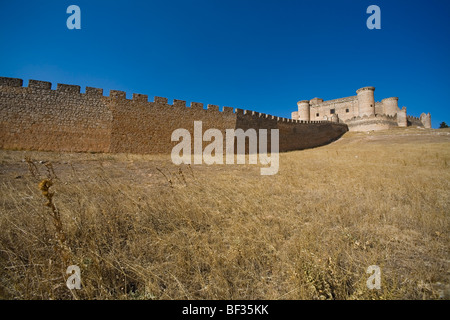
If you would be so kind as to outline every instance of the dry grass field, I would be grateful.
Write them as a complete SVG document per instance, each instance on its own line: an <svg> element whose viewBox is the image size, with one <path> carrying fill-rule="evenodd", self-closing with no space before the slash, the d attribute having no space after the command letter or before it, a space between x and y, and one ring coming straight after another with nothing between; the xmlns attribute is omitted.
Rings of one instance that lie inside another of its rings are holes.
<svg viewBox="0 0 450 320"><path fill-rule="evenodd" d="M280 170L276 176L261 176L259 165L174 166L168 156L53 153L0 150L0 298L5 299L449 299L450 130L398 129L369 133L347 133L342 139L324 147L280 154ZM66 269L71 264L81 268L82 289L70 291L66 285ZM381 290L369 290L365 283L370 276L366 271L371 264L381 267ZM51 179L53 186L41 184L42 179Z"/></svg>

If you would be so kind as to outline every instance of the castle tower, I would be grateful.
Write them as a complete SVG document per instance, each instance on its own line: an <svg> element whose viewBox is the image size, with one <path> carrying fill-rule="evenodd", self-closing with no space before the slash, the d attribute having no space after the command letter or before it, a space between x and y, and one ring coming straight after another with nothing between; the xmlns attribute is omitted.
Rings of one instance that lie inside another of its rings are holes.
<svg viewBox="0 0 450 320"><path fill-rule="evenodd" d="M397 116L397 123L399 127L407 127L407 118L406 107L402 107L402 109L398 111Z"/></svg>
<svg viewBox="0 0 450 320"><path fill-rule="evenodd" d="M390 97L392 98L387 98L382 100L383 110L384 114L391 116L395 116L398 112L399 111L398 104L398 97Z"/></svg>
<svg viewBox="0 0 450 320"><path fill-rule="evenodd" d="M310 107L309 100L302 100L304 101L300 101L297 103L298 107L298 120L305 121L310 121Z"/></svg>
<svg viewBox="0 0 450 320"><path fill-rule="evenodd" d="M291 118L294 120L298 120L298 112L296 111L291 113Z"/></svg>
<svg viewBox="0 0 450 320"><path fill-rule="evenodd" d="M369 116L371 115L375 115L375 107L374 92L375 88L373 87L365 87L358 89L356 92L358 97L358 101L359 115L361 117L365 115Z"/></svg>
<svg viewBox="0 0 450 320"><path fill-rule="evenodd" d="M420 119L422 123L425 128L432 128L431 123L431 116L429 112L428 114L422 113L420 117Z"/></svg>

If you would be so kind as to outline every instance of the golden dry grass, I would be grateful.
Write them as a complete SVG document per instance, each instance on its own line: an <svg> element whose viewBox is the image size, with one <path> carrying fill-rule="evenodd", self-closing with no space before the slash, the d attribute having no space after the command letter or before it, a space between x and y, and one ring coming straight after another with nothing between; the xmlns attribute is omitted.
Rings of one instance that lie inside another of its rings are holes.
<svg viewBox="0 0 450 320"><path fill-rule="evenodd" d="M450 130L399 129L372 133L347 133L342 139L325 147L280 154L280 172L274 176L261 176L258 165L174 166L168 156L153 156L0 151L0 298L8 299L329 299L448 299L449 278ZM52 178L52 200L60 217L60 231L38 185L42 178ZM82 289L70 291L65 285L67 263L81 267ZM381 266L381 290L368 290L366 268L371 265ZM62 255L61 231L68 256ZM35 167L24 160L27 156L34 160Z"/></svg>

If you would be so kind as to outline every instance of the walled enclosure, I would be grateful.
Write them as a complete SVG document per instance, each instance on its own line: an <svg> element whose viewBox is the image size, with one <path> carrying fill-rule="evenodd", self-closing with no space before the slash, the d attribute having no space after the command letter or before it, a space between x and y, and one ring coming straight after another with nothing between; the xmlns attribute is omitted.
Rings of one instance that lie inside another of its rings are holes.
<svg viewBox="0 0 450 320"><path fill-rule="evenodd" d="M375 102L374 95L375 87L363 87L356 91L357 95L343 98L325 101L319 98L315 98L311 100L302 100L297 103L298 111L292 112L292 119L297 120L311 120L315 121L320 120L330 120L334 122L347 124L350 131L356 131L379 130L397 127L418 126L418 127L431 128L431 115L423 113L419 118L406 115L406 106L401 109L398 106L398 97L393 97L384 99L380 102Z"/></svg>
<svg viewBox="0 0 450 320"><path fill-rule="evenodd" d="M290 151L321 146L337 139L349 130L347 125L325 121L301 121L277 117L256 112L225 107L220 111L218 106L209 104L205 110L202 103L192 102L188 108L183 100L175 100L170 105L167 98L155 97L153 101L148 101L148 95L133 94L132 99L126 99L126 92L111 90L109 96L103 96L103 89L87 87L85 93L80 93L80 86L61 84L54 91L50 82L31 80L25 88L22 79L0 77L0 148L51 151L124 153L151 154L168 154L178 142L171 142L172 131L182 128L189 130L193 141L194 121L202 121L203 133L210 128L219 129L225 137L225 129L264 129L279 129L280 141L280 151ZM270 151L270 130L269 130L268 147ZM202 142L204 147L211 142Z"/></svg>

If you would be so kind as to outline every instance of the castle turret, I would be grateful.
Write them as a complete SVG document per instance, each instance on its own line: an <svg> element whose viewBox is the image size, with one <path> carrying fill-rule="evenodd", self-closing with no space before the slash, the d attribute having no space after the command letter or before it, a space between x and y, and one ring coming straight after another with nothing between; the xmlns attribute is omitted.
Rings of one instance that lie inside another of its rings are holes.
<svg viewBox="0 0 450 320"><path fill-rule="evenodd" d="M300 101L297 103L298 107L298 120L305 121L310 121L310 107L309 100L302 100L304 101Z"/></svg>
<svg viewBox="0 0 450 320"><path fill-rule="evenodd" d="M361 88L356 91L358 98L358 100L359 116L363 116L365 115L369 116L371 115L375 115L375 107L374 92L375 88L373 87L363 87L365 88Z"/></svg>
<svg viewBox="0 0 450 320"><path fill-rule="evenodd" d="M425 128L432 128L431 123L431 116L429 112L428 114L422 113L420 117L420 119L422 123Z"/></svg>
<svg viewBox="0 0 450 320"><path fill-rule="evenodd" d="M402 109L398 111L397 116L397 123L399 127L407 127L407 118L406 107L402 107Z"/></svg>
<svg viewBox="0 0 450 320"><path fill-rule="evenodd" d="M399 111L398 104L398 97L390 97L392 98L387 98L382 100L383 110L384 114L391 116L395 116L398 112Z"/></svg>
<svg viewBox="0 0 450 320"><path fill-rule="evenodd" d="M298 112L296 111L291 113L291 118L294 120L298 120Z"/></svg>

